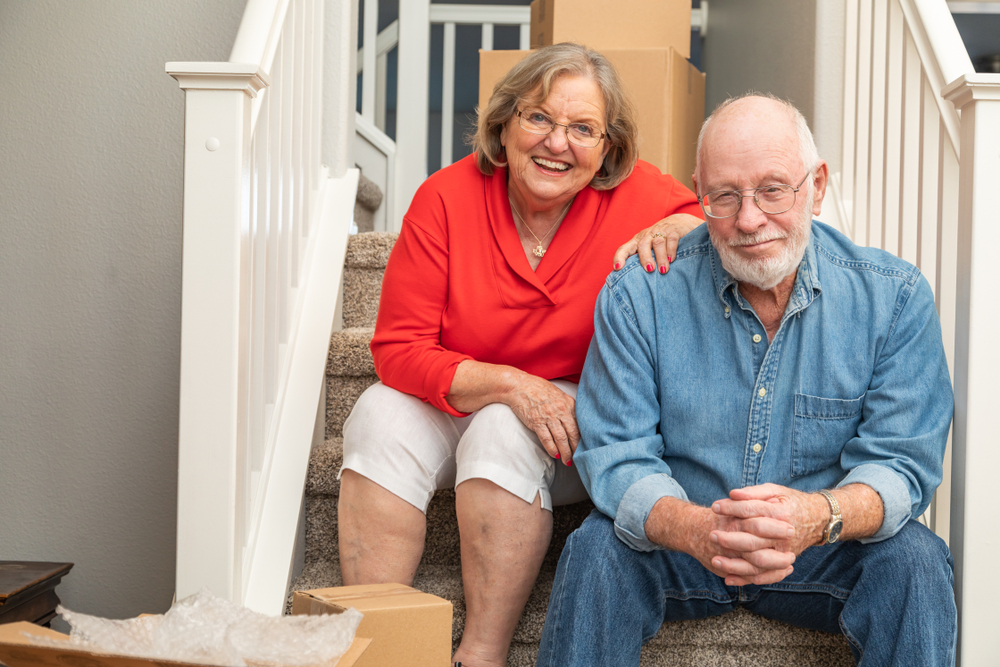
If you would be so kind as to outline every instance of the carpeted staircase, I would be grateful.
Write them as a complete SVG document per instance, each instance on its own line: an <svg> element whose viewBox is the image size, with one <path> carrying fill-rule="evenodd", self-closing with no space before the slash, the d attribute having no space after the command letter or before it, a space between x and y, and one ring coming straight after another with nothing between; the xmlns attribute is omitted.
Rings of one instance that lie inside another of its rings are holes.
<svg viewBox="0 0 1000 667"><path fill-rule="evenodd" d="M292 582L292 591L341 586L337 544L337 476L342 460L342 425L359 395L377 379L368 345L373 333L383 272L396 235L374 232L353 236L348 246L344 285L344 329L332 335L327 367L326 441L311 456L306 489L306 548L304 572ZM855 664L843 636L799 629L740 610L728 615L700 621L667 623L643 649L641 665L650 667L711 666L839 667ZM453 642L456 648L465 622L459 555L459 543L453 489L437 492L429 507L425 553L413 586L449 600L454 604ZM553 539L541 573L514 636L508 662L511 667L530 667L534 665L557 560L568 534L579 525L594 506L587 502L555 509Z"/></svg>

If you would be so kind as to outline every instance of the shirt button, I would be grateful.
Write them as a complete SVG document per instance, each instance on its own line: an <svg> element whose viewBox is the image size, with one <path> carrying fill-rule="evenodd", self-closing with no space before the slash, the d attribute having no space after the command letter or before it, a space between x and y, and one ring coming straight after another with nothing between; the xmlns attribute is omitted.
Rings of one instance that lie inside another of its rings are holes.
<svg viewBox="0 0 1000 667"><path fill-rule="evenodd" d="M756 454L760 452L762 448L761 444L757 443L753 445L753 450Z"/></svg>
<svg viewBox="0 0 1000 667"><path fill-rule="evenodd" d="M730 314L730 308L729 306L725 306L724 308L724 312L728 314L729 312Z"/></svg>
<svg viewBox="0 0 1000 667"><path fill-rule="evenodd" d="M758 394L760 397L764 397L766 395L767 391L766 389L762 387L759 391Z"/></svg>
<svg viewBox="0 0 1000 667"><path fill-rule="evenodd" d="M752 339L754 343L759 343L761 340L762 339L760 335L759 334L755 334Z"/></svg>

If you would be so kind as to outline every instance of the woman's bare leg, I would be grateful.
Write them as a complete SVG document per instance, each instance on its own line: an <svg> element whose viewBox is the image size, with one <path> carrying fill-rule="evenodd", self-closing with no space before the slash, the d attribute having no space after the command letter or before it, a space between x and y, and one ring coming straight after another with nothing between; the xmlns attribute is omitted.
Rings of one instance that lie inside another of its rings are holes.
<svg viewBox="0 0 1000 667"><path fill-rule="evenodd" d="M426 528L426 518L422 511L376 483L352 470L343 470L338 505L339 553L344 585L383 583L399 583L411 585L424 548Z"/></svg>
<svg viewBox="0 0 1000 667"><path fill-rule="evenodd" d="M473 478L461 483L456 490L456 507L461 540L462 569L467 615L464 632L460 645L453 659L462 662L464 667L504 667L515 628L536 580L552 534L552 513L541 508L539 495L531 505L486 479Z"/></svg>

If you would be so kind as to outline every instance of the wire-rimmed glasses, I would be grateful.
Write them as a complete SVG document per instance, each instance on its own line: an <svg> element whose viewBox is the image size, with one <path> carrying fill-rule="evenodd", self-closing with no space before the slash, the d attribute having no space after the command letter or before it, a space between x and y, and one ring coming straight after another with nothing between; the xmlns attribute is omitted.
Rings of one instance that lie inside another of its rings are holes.
<svg viewBox="0 0 1000 667"><path fill-rule="evenodd" d="M766 214L776 215L790 210L794 205L797 193L812 172L810 169L797 186L793 186L785 184L770 184L758 187L739 190L723 190L713 191L697 198L706 216L717 219L735 216L739 212L744 198L752 197L760 210ZM752 194L741 194L749 191Z"/></svg>
<svg viewBox="0 0 1000 667"><path fill-rule="evenodd" d="M608 133L599 131L592 125L582 122L574 122L566 124L556 122L546 114L536 109L517 110L520 127L530 133L538 135L546 135L552 132L557 125L566 128L567 137L570 142L581 147L596 147Z"/></svg>

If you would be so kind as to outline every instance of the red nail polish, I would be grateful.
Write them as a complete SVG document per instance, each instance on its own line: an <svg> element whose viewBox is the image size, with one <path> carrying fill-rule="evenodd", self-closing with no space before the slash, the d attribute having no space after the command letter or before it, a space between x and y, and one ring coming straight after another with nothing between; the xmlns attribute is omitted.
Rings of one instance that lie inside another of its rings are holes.
<svg viewBox="0 0 1000 667"><path fill-rule="evenodd" d="M661 274L665 274L667 271L667 270L666 266L660 266L659 271Z"/></svg>
<svg viewBox="0 0 1000 667"><path fill-rule="evenodd" d="M554 457L556 459L560 459L560 454L557 452Z"/></svg>
<svg viewBox="0 0 1000 667"><path fill-rule="evenodd" d="M614 266L615 271L616 270L620 269L621 265L619 262L616 262Z"/></svg>
<svg viewBox="0 0 1000 667"><path fill-rule="evenodd" d="M654 269L653 264L649 263L646 266L647 273L648 272L652 272Z"/></svg>
<svg viewBox="0 0 1000 667"><path fill-rule="evenodd" d="M669 257L667 257L667 261L668 263L672 262L672 257L667 256Z"/></svg>
<svg viewBox="0 0 1000 667"><path fill-rule="evenodd" d="M571 466L573 465L572 460L567 460L566 463L567 466Z"/></svg>

